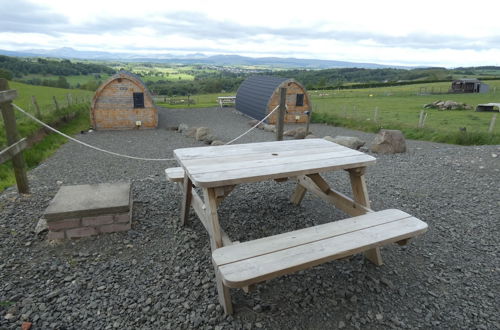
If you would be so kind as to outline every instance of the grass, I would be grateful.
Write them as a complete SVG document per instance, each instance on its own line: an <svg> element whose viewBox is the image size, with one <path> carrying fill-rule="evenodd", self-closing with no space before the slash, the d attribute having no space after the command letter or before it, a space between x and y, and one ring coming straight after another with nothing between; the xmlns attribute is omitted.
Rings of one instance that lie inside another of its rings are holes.
<svg viewBox="0 0 500 330"><path fill-rule="evenodd" d="M237 94L234 92L232 93L224 93L202 94L190 96L190 100L194 100L194 104L191 104L189 107L196 108L203 108L214 107L218 106L217 99L220 96L233 96ZM174 97L175 100L185 100L186 102L185 104L169 104L168 97L155 97L155 103L159 106L167 108L184 108L188 107L187 100L187 96L180 97Z"/></svg>
<svg viewBox="0 0 500 330"><path fill-rule="evenodd" d="M73 102L79 101L80 104L88 104L88 100L93 96L93 92L75 89L71 90L41 86L36 86L14 82L9 82L10 88L18 91L18 96L13 102L33 115L36 114L35 108L32 103L31 98L34 95L41 110L42 120L49 123L53 122L74 111L72 107L68 107L68 99L67 95L71 94ZM17 124L19 132L22 137L31 136L40 126L19 112L15 110ZM5 131L2 119L0 122L0 148L2 149L6 146ZM59 111L57 111L53 100L54 95L60 107Z"/></svg>
<svg viewBox="0 0 500 330"><path fill-rule="evenodd" d="M500 144L500 122L495 127L492 134L488 133L489 126L494 113L486 112L476 112L472 110L451 110L441 111L429 109L424 109L427 115L424 128L417 129L420 113L423 109L423 105L438 100L452 100L469 104L475 108L478 103L500 102L500 80L486 82L490 85L490 92L483 94L451 94L425 95L425 91L429 92L434 90L434 92L447 90L449 83L439 83L378 88L334 91L310 91L313 107L313 120L365 131L375 132L382 128L402 130L409 138L464 145L487 144ZM465 127L467 132L460 131Z"/></svg>
<svg viewBox="0 0 500 330"><path fill-rule="evenodd" d="M50 156L63 144L67 141L67 139L55 133L51 133L43 138L43 140L23 152L24 157L28 169L32 169L38 165L44 160ZM75 118L59 127L59 130L68 135L72 135L89 128L90 122L88 114L88 105L81 104L69 107L67 112L75 112L78 114ZM15 178L11 162L9 161L0 165L0 191L15 184Z"/></svg>
<svg viewBox="0 0 500 330"><path fill-rule="evenodd" d="M82 101L90 96L94 93L80 90L70 90L55 88L29 85L13 82L9 82L10 88L18 90L18 96L13 102L30 113L35 114L35 110L31 103L31 96L35 95L41 108L42 120L48 123L53 123L60 120L70 114L76 114L75 118L59 127L60 130L69 135L74 134L89 127L89 102L68 105L66 94L71 93L73 96L73 101L78 96ZM26 163L29 169L33 168L55 152L60 146L66 142L65 138L54 133L48 135L41 141L23 152ZM22 138L32 135L40 129L40 125L34 122L17 111L15 111L18 130ZM15 184L15 179L11 162L0 163L0 191ZM2 119L0 130L0 149L3 149L6 145L5 131ZM55 96L60 106L60 110L56 110L52 97Z"/></svg>

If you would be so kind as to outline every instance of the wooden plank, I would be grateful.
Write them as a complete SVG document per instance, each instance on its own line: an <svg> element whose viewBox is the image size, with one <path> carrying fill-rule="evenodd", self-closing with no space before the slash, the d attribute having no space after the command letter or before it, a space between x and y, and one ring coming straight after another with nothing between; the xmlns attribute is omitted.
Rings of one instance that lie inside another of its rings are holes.
<svg viewBox="0 0 500 330"><path fill-rule="evenodd" d="M202 159L214 157L214 158L247 155L268 152L280 152L301 149L308 149L326 147L328 148L337 147L348 149L335 143L322 139L303 139L301 140L290 140L265 142L242 144L235 144L220 146L212 146L185 148L175 149L174 154L179 160Z"/></svg>
<svg viewBox="0 0 500 330"><path fill-rule="evenodd" d="M296 205L300 205L300 204L304 197L307 190L307 189L303 187L303 186L299 184L298 182L295 190L291 197L291 202Z"/></svg>
<svg viewBox="0 0 500 330"><path fill-rule="evenodd" d="M242 164L243 167L235 168L231 170L226 169L214 172L195 174L189 172L194 184L199 187L215 187L223 185L231 185L249 182L253 182L273 179L318 173L356 167L366 166L374 163L374 159L367 159L364 155L360 155L345 157L339 157L334 154L331 158L317 157L314 159L297 160L291 163L281 162L273 165L270 161L266 164L264 160L257 166L249 167Z"/></svg>
<svg viewBox="0 0 500 330"><path fill-rule="evenodd" d="M181 224L183 225L187 224L187 223L189 219L189 212L191 205L192 195L192 191L193 187L191 179L185 173L183 181L183 196L181 212Z"/></svg>
<svg viewBox="0 0 500 330"><path fill-rule="evenodd" d="M219 248L223 246L220 226L218 218L217 209L217 204L215 192L214 188L203 189L205 205L205 209L207 221L207 224L209 228L210 239L212 251Z"/></svg>
<svg viewBox="0 0 500 330"><path fill-rule="evenodd" d="M418 219L411 217L381 225L367 228L333 237L263 255L220 266L219 270L224 284L229 287L240 287L267 280L286 274L309 268L329 261L341 258L380 246L418 235L427 230L427 225Z"/></svg>
<svg viewBox="0 0 500 330"><path fill-rule="evenodd" d="M347 214L351 216L356 216L364 214L373 211L356 202L350 198L343 194L337 191L328 188L328 189L325 193L309 176L298 176L296 179L298 183L308 190L310 192L327 202L331 203L341 210ZM315 180L319 181L318 177L315 177ZM327 185L325 181L323 185ZM319 178L323 180L320 176Z"/></svg>
<svg viewBox="0 0 500 330"><path fill-rule="evenodd" d="M17 96L17 90L4 90L0 91L0 103L13 101Z"/></svg>
<svg viewBox="0 0 500 330"><path fill-rule="evenodd" d="M1 164L9 160L26 148L27 148L28 144L26 138L24 138L9 146L0 152L0 164Z"/></svg>
<svg viewBox="0 0 500 330"><path fill-rule="evenodd" d="M354 169L348 169L353 195L354 201L369 208L370 208L370 203L364 175L366 168L358 168ZM383 261L379 247L377 247L372 250L365 251L365 257L369 260L375 265L380 266L383 264Z"/></svg>
<svg viewBox="0 0 500 330"><path fill-rule="evenodd" d="M199 218L205 229L208 233L210 237L211 234L210 227L207 217L205 204L203 202L201 198L194 189L192 192L192 206L195 212ZM222 228L220 229L222 242L223 246L226 246L234 244L224 230Z"/></svg>
<svg viewBox="0 0 500 330"><path fill-rule="evenodd" d="M184 175L184 171L182 167L177 167L173 168L169 168L165 169L165 174L168 181L175 182L183 181Z"/></svg>
<svg viewBox="0 0 500 330"><path fill-rule="evenodd" d="M332 147L321 147L305 149L284 150L282 151L275 149L269 149L271 150L251 154L231 155L216 157L211 157L183 160L182 163L192 171L195 166L213 166L215 169L221 165L221 157L223 157L225 164L230 163L234 163L258 161L264 161L270 159L296 158L301 156L303 154L310 155L339 153L343 151L342 155L358 155L362 153L340 146L334 146Z"/></svg>
<svg viewBox="0 0 500 330"><path fill-rule="evenodd" d="M342 235L370 227L377 226L396 221L412 217L411 215L402 211L395 209L389 209L324 224L263 238L241 243L237 245L225 248L219 249L213 252L213 258L219 266L235 262L257 256L267 254L316 241Z"/></svg>

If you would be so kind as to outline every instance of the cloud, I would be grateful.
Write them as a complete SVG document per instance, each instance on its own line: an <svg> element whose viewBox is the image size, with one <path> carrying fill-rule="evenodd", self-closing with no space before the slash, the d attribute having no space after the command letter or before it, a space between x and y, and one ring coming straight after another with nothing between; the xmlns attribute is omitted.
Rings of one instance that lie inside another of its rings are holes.
<svg viewBox="0 0 500 330"><path fill-rule="evenodd" d="M37 33L56 34L58 30L64 29L64 26L70 23L66 17L42 6L30 3L23 0L17 0L15 1L4 1L2 4L2 12L0 22L0 31L5 32Z"/></svg>

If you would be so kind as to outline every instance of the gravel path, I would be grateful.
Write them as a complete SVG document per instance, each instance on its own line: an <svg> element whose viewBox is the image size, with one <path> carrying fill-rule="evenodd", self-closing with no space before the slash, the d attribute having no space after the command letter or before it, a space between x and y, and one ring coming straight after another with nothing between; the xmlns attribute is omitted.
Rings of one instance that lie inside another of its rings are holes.
<svg viewBox="0 0 500 330"><path fill-rule="evenodd" d="M163 170L176 162L147 162L123 159L89 150L72 142L65 145L53 156L29 173L32 195L18 196L12 187L0 195L0 329L19 329L23 321L33 322L33 329L255 329L337 329L433 328L438 329L499 329L500 283L500 156L500 146L462 147L408 140L409 153L395 155L377 155L377 165L370 167L367 174L368 188L373 209L399 208L427 222L430 231L404 247L393 245L381 249L385 264L377 268L358 255L265 283L249 294L232 289L235 314L226 318L218 304L207 234L192 213L188 228L180 228L177 224L180 195L176 186L165 182ZM36 237L33 233L35 225L60 185L124 181L132 181L134 202L133 231L49 245L44 236ZM221 223L231 238L243 241L340 219L346 216L308 194L300 207L292 206L288 199L293 189L293 183L262 182L238 187L220 207ZM85 142L118 152L144 157L171 157L173 149L204 144L167 129L182 122L192 126L207 126L225 142L249 128L246 118L227 109L190 109L186 110L161 110L160 129L147 131L93 132L76 136ZM371 141L373 134L314 124L310 129L317 135L350 135ZM346 174L333 172L326 179L341 191L350 192ZM275 135L257 129L240 142L270 141Z"/></svg>

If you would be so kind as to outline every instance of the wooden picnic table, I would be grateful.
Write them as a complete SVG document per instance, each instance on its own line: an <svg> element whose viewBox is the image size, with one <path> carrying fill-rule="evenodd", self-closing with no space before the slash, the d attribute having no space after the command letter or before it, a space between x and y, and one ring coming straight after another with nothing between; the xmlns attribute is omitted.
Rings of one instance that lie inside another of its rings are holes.
<svg viewBox="0 0 500 330"><path fill-rule="evenodd" d="M229 287L240 287L246 290L255 283L362 251L369 260L378 265L382 264L379 248L380 244L393 242L404 243L411 237L424 231L427 226L421 221L399 210L387 210L375 213L371 210L364 176L366 167L375 163L376 159L370 155L321 139L306 139L206 147L185 148L173 150L175 157L182 168L167 169L167 179L179 182L183 193L181 212L181 221L184 226L188 220L191 206L209 234L220 301L228 315L232 313L232 308ZM297 185L291 197L293 204L300 204L306 192L310 192L355 218L343 220L321 229L307 229L234 245L229 237L220 226L217 207L236 185L267 180L285 181L289 179L295 180ZM325 172L344 170L349 174L352 190L352 198L332 189L322 176ZM300 259L295 257L274 259L275 252L290 251L297 248L305 250L298 252ZM268 258L257 265L251 257ZM349 245L352 241L356 242L354 246L338 250L337 246ZM200 188L203 196L197 193L193 186ZM324 246L314 247L325 238ZM331 241L341 236L344 242ZM256 256L250 256L248 251L256 251ZM380 226L377 233L372 227Z"/></svg>

